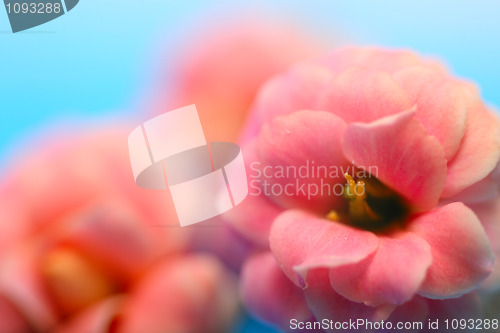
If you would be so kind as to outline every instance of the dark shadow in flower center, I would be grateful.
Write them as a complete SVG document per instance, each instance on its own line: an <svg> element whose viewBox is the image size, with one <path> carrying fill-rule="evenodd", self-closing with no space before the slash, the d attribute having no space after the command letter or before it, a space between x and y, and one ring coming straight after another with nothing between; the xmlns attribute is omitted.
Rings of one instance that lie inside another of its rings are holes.
<svg viewBox="0 0 500 333"><path fill-rule="evenodd" d="M348 175L346 175L347 183L344 197L348 200L348 204L345 210L339 214L335 212L330 212L326 217L330 219L365 230L381 233L392 231L392 230L402 228L407 220L410 213L410 206L398 193L386 186L377 179L373 177L359 177L356 181Z"/></svg>

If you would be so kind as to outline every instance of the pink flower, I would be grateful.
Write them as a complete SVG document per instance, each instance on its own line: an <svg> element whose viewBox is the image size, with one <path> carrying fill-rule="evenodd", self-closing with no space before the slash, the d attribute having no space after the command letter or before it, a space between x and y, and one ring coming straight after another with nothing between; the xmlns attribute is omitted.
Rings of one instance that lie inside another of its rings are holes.
<svg viewBox="0 0 500 333"><path fill-rule="evenodd" d="M407 51L345 48L313 61L297 64L285 73L268 81L260 91L243 140L252 193L242 205L228 215L238 230L256 243L272 252L249 260L243 274L243 293L250 308L265 318L286 327L288 318L340 319L361 317L375 319L389 319L410 314L404 308L422 304L420 314L425 317L423 309L435 303L430 299L467 299L494 270L495 255L492 246L498 251L499 183L496 167L500 157L500 121L483 104L475 87L470 83L451 77L443 67ZM313 173L313 165L326 167L329 173ZM490 286L498 285L498 275L494 273L488 282ZM297 174L297 169L305 166L309 175ZM280 270L294 286L286 287ZM334 194L332 189L343 189L342 194Z"/></svg>
<svg viewBox="0 0 500 333"><path fill-rule="evenodd" d="M237 310L237 300L234 292L235 282L231 273L213 256L189 252L190 232L169 226L178 223L166 192L145 190L135 185L131 172L127 146L128 129L104 128L91 135L61 136L55 141L44 144L39 152L18 159L0 186L0 210L2 219L0 225L0 332L7 332L127 332L221 332L230 324Z"/></svg>
<svg viewBox="0 0 500 333"><path fill-rule="evenodd" d="M152 98L151 107L155 113L162 113L175 108L191 104L196 104L207 138L211 141L236 139L243 124L249 108L260 86L270 77L283 71L293 63L311 56L320 54L324 46L293 25L281 22L275 18L266 19L261 17L256 21L254 16L239 15L235 18L214 22L204 22L198 26L193 35L189 37L187 43L174 51L175 57L171 77L166 77L167 84L159 83ZM173 55L171 46L164 53L170 57Z"/></svg>
<svg viewBox="0 0 500 333"><path fill-rule="evenodd" d="M261 85L269 78L283 71L293 63L321 53L325 48L326 41L318 41L301 28L286 21L281 21L275 17L266 18L260 17L257 22L253 16L239 14L235 17L217 22L201 22L188 37L185 44L172 51L171 44L164 53L167 59L173 57L174 61L167 62L171 68L160 82L156 83L152 95L145 104L157 115L175 108L195 103L208 141L235 141L240 133L249 109ZM253 247L221 220L212 219L218 227L194 228L194 248L217 254L230 267L239 270L244 258Z"/></svg>
<svg viewBox="0 0 500 333"><path fill-rule="evenodd" d="M311 272L309 279L312 283L310 287L303 290L295 285L283 274L274 257L270 252L254 255L247 262L241 276L243 281L241 291L245 304L250 311L264 320L278 325L288 332L322 332L326 331L337 332L392 332L396 331L398 323L423 324L422 329L407 329L403 332L436 332L426 326L431 322L435 322L437 318L441 324L439 332L444 331L444 320L462 319L466 318L475 319L481 318L481 314L478 297L472 292L458 298L442 300L434 300L417 295L407 302L400 306L390 305L375 307L367 306L361 303L351 301L337 293L331 288L328 277L328 269L317 269ZM350 327L327 329L307 329L307 324L321 323L323 319L339 323L354 321L364 319L374 323L383 321L391 323L393 329L372 329L368 326ZM493 315L485 318L495 318L494 313Z"/></svg>

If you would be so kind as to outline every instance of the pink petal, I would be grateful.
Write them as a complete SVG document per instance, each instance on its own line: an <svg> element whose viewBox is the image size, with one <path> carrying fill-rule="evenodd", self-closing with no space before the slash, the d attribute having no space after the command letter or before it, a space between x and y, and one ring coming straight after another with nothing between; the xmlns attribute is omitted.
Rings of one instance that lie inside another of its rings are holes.
<svg viewBox="0 0 500 333"><path fill-rule="evenodd" d="M424 239L431 245L433 262L428 271L427 276L420 289L419 294L431 298L450 298L462 295L478 287L481 282L491 273L495 259L489 241L479 220L471 210L461 203L457 202L444 206L433 211L422 215L411 222L410 229Z"/></svg>
<svg viewBox="0 0 500 333"><path fill-rule="evenodd" d="M280 266L289 279L299 286L304 287L308 285L308 271L315 268L325 267L329 268L359 262L375 251L378 245L378 238L373 233L357 229L324 219L318 218L305 212L289 210L283 213L276 219L272 226L270 238L270 247Z"/></svg>
<svg viewBox="0 0 500 333"><path fill-rule="evenodd" d="M62 239L66 243L100 262L114 274L123 277L130 277L148 265L153 260L163 254L178 252L184 248L189 230L157 227L146 227L142 218L133 208L121 202L116 202L112 200L108 200L89 205L82 211L77 211L74 215L70 215L64 222L71 226Z"/></svg>
<svg viewBox="0 0 500 333"><path fill-rule="evenodd" d="M130 159L127 145L122 143L127 140L130 127L121 124L117 127L93 130L87 129L90 135L73 136L68 140L60 140L63 133L56 132L46 146L50 149L24 155L28 157L20 159L16 169L5 183L0 185L0 195L16 199L25 213L31 220L30 226L32 230L39 231L39 227L51 226L67 214L80 210L83 206L91 204L103 198L119 197L135 208L140 215L142 223L146 225L159 224L176 224L175 210L172 201L167 192L152 191L138 187L131 176ZM82 129L69 128L77 132Z"/></svg>
<svg viewBox="0 0 500 333"><path fill-rule="evenodd" d="M325 56L318 59L318 63L329 68L335 73L342 71L350 67L359 67L357 66L367 67L392 74L401 69L410 66L421 65L424 59L420 59L413 51L407 50L389 50L380 48L358 47L343 47ZM432 64L432 66L437 68L437 64Z"/></svg>
<svg viewBox="0 0 500 333"><path fill-rule="evenodd" d="M257 144L256 140L252 140L242 147L247 173L247 178L249 186L249 194L242 203L231 210L223 214L224 218L230 221L231 225L245 237L261 247L268 247L271 224L275 217L281 213L282 209L263 194L259 185L258 172L261 172L260 168L255 169L259 163L257 155Z"/></svg>
<svg viewBox="0 0 500 333"><path fill-rule="evenodd" d="M267 198L262 195L257 196L249 196L239 205L230 211L224 214L224 216L238 232L251 241L256 245L260 247L268 247L269 241L269 235L272 223L275 217L279 215L282 210Z"/></svg>
<svg viewBox="0 0 500 333"><path fill-rule="evenodd" d="M288 115L275 118L272 123L264 126L258 140L258 152L263 172L263 181L267 181L270 185L268 192L274 201L287 208L304 208L326 214L330 210L345 205L345 201L342 196L335 194L336 185L342 189L345 183L344 172L352 173L352 166L343 156L341 149L341 140L345 124L338 116L322 111L298 111ZM280 169L289 170L282 176L275 173ZM322 171L313 173L319 167L323 167Z"/></svg>
<svg viewBox="0 0 500 333"><path fill-rule="evenodd" d="M123 310L118 332L127 333L145 332L152 333L163 333L167 331L175 332L214 333L223 332L234 317L237 310L236 290L233 279L217 260L212 257L201 255L193 255L189 256L179 257L161 263L142 280L140 285L133 292Z"/></svg>
<svg viewBox="0 0 500 333"><path fill-rule="evenodd" d="M257 23L254 15L250 12L243 15L238 14L210 25L181 45L182 50L177 50L172 63L167 64L173 71L162 71L166 62L162 61L159 73L163 82L155 82L152 98L145 98L145 102L153 99L153 105L143 104L143 109L159 114L179 106L196 103L205 134L209 141L230 141L237 132L258 90L267 79L282 72L296 62L322 52L326 46L324 42L318 43L314 37L304 33L294 25L286 24L281 20L271 16L267 18L260 16ZM162 49L162 54L172 54L171 48ZM174 87L168 82L176 82Z"/></svg>
<svg viewBox="0 0 500 333"><path fill-rule="evenodd" d="M378 250L361 262L330 269L330 281L333 289L348 299L357 302L362 302L367 305L374 306L385 304L395 304L400 305L410 300L418 290L426 275L427 270L431 264L432 259L430 246L424 240L410 233L403 233L393 237L381 236Z"/></svg>
<svg viewBox="0 0 500 333"><path fill-rule="evenodd" d="M448 166L448 174L442 196L445 197L450 197L460 192L466 188L486 177L495 167L499 161L500 157L500 122L497 115L487 110L483 104L477 92L464 85L463 91L467 99L467 117L465 133L459 149L453 160L449 161Z"/></svg>
<svg viewBox="0 0 500 333"><path fill-rule="evenodd" d="M256 244L247 238L245 233L235 230L229 222L223 219L218 220L214 219L212 220L218 224L213 225L207 224L211 222L207 221L202 225L197 225L192 227L192 237L189 250L195 252L207 252L219 258L227 267L236 272L240 272L244 262L256 251ZM268 239L266 238L266 244L268 244Z"/></svg>
<svg viewBox="0 0 500 333"><path fill-rule="evenodd" d="M376 177L384 184L402 195L415 208L423 210L434 207L438 202L446 177L446 163L443 150L439 142L433 137L427 135L424 128L414 117L414 111L407 111L394 116L387 117L369 124L356 123L348 125L344 136L343 147L344 155L355 164L368 170L376 169Z"/></svg>
<svg viewBox="0 0 500 333"><path fill-rule="evenodd" d="M268 322L273 323L284 329L289 328L290 319L296 319L303 322L313 316L312 315L307 305L302 289L294 285L283 273L280 269L273 255L269 252L255 255L247 261L243 269L241 279L241 292L246 308L254 314Z"/></svg>
<svg viewBox="0 0 500 333"><path fill-rule="evenodd" d="M428 134L436 137L441 144L444 150L446 159L449 160L454 156L458 149L465 131L467 104L460 84L452 80L448 76L438 72L430 68L421 66L415 66L403 69L394 74L394 78L409 95L411 104L417 106L415 117L422 123Z"/></svg>
<svg viewBox="0 0 500 333"><path fill-rule="evenodd" d="M0 223L0 258L6 254L8 249L22 242L29 234L31 227L29 222L30 220L26 211L22 209L23 205L14 199L0 194L0 216L2 216Z"/></svg>
<svg viewBox="0 0 500 333"><path fill-rule="evenodd" d="M106 333L113 332L112 328L118 316L124 301L125 300L123 296L116 296L104 300L97 304L79 313L74 317L60 325L55 331L57 333Z"/></svg>
<svg viewBox="0 0 500 333"><path fill-rule="evenodd" d="M498 197L489 201L469 205L481 222L481 223L484 228L496 257L494 268L492 274L483 282L482 287L488 290L500 290L500 216L500 198Z"/></svg>
<svg viewBox="0 0 500 333"><path fill-rule="evenodd" d="M317 109L322 110L329 111L337 115L347 123L356 122L369 122L410 109L412 106L409 96L400 86L388 73L366 68L357 67L346 70L332 80L321 92L318 97Z"/></svg>
<svg viewBox="0 0 500 333"><path fill-rule="evenodd" d="M331 72L326 68L310 63L302 63L294 66L284 74L275 77L270 80L262 87L255 103L255 112L261 124L271 121L275 117L279 115L285 115L297 111L305 109L310 109L317 104L315 103L318 92L328 81L331 77Z"/></svg>
<svg viewBox="0 0 500 333"><path fill-rule="evenodd" d="M38 331L44 332L49 330L55 324L58 319L58 315L52 305L51 301L39 272L39 261L38 254L24 249L18 249L15 251L10 251L8 255L1 260L0 265L0 294L5 296L13 306L22 311L23 315L30 324Z"/></svg>
<svg viewBox="0 0 500 333"><path fill-rule="evenodd" d="M500 196L500 179L498 179L500 168L500 162L491 173L487 176L481 180L466 188L457 194L445 199L440 201L449 203L454 202L462 202L468 205L484 202L487 202L496 198Z"/></svg>
<svg viewBox="0 0 500 333"><path fill-rule="evenodd" d="M317 319L321 321L322 319L332 320L336 322L341 321L341 322L350 320L355 321L359 319L366 319L370 321L377 321L386 320L395 308L395 305L385 305L377 307L373 307L350 301L338 294L331 288L328 277L328 270L324 269L318 269L311 272L310 281L310 286L304 290L308 304ZM359 332L359 330L352 330L348 329L341 332ZM340 332L337 330L328 330L328 332Z"/></svg>
<svg viewBox="0 0 500 333"><path fill-rule="evenodd" d="M0 332L13 333L22 333L29 332L33 331L28 320L24 317L20 310L9 299L4 296L0 294Z"/></svg>

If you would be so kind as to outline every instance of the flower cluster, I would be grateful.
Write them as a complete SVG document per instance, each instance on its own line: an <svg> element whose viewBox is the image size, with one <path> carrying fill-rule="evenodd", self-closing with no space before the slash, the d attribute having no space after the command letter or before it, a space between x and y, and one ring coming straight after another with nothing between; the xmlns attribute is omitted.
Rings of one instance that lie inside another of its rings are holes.
<svg viewBox="0 0 500 333"><path fill-rule="evenodd" d="M372 320L440 316L436 307L447 308L451 304L474 298L473 292L483 283L491 288L499 283L494 250L498 251L499 182L497 165L500 157L500 121L482 102L476 89L471 83L452 77L440 64L421 58L412 52L365 48L345 48L316 59L298 64L270 80L262 87L253 108L250 122L243 137L246 162L250 164L257 161L262 168L298 166L312 160L322 165L368 170L372 166L378 167L376 177L342 175L328 180L333 184L362 187L365 191L342 196L318 195L310 198L301 193L294 195L252 196L227 217L239 231L257 244L263 252L248 259L243 271L242 290L246 304L256 315L289 329L289 320L368 318ZM282 184L290 182L286 177L275 177L267 182ZM317 184L320 178L307 178L306 182Z"/></svg>
<svg viewBox="0 0 500 333"><path fill-rule="evenodd" d="M237 282L243 305L254 315L287 331L359 331L346 323L364 323L366 330L390 331L391 324L408 323L407 331L423 332L430 328L409 325L437 320L480 318L480 302L497 302L500 288L500 263L494 259L500 254L500 120L483 102L474 84L454 77L439 63L421 57L410 51L347 47L307 61L296 62L322 48L272 24L260 27L252 22L215 31L215 35L196 43L177 68L177 90L165 96L163 83L145 109L156 114L184 104L197 104L209 140L241 138L250 192L244 202L218 219L216 226L180 228L171 227L177 221L169 192L144 190L134 184L126 145L129 129L136 126L136 121L71 135L62 135L15 162L0 184L0 332L148 332L220 333L229 330L239 312Z"/></svg>

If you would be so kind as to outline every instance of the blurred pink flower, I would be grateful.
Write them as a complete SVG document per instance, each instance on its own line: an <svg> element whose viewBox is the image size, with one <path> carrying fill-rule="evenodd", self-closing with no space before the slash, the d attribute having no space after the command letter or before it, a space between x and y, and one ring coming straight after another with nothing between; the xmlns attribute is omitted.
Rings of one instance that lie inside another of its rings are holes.
<svg viewBox="0 0 500 333"><path fill-rule="evenodd" d="M203 23L196 27L184 45L180 45L173 62L171 75L163 77L164 82L158 82L147 105L154 113L159 114L184 105L196 104L205 135L209 141L234 141L240 133L250 107L260 86L270 77L283 71L293 63L318 54L325 50L327 42L312 36L300 27L274 17L265 19L260 16L257 21L254 16L239 16L208 25ZM221 220L213 219L212 224L217 223L217 227L198 228L194 230L194 248L211 251L223 259L225 263L236 270L240 268L244 258L253 247ZM164 53L170 57L173 50L169 47ZM204 222L205 226L211 222Z"/></svg>
<svg viewBox="0 0 500 333"><path fill-rule="evenodd" d="M250 17L245 16L199 26L195 30L196 35L188 39L187 43L179 48L172 75L167 81L166 85L161 83L157 86L151 107L155 113L161 113L185 105L196 104L207 138L211 141L223 141L236 139L239 134L250 106L261 84L270 77L283 71L293 63L318 54L324 49L323 41L317 41L298 27L277 20L276 17L266 20L261 17L257 21L254 16ZM172 51L170 47L166 53L171 57ZM165 93L171 89L171 94Z"/></svg>
<svg viewBox="0 0 500 333"><path fill-rule="evenodd" d="M17 161L0 186L0 210L2 218L0 225L0 332L56 331L61 332L166 332L221 332L229 325L238 310L232 274L213 256L189 253L190 232L175 227L177 220L167 192L144 190L135 185L131 172L127 144L128 130L105 128L94 134L70 138L63 135L40 151Z"/></svg>
<svg viewBox="0 0 500 333"><path fill-rule="evenodd" d="M283 319L295 313L302 318L341 319L360 317L384 319L410 313L401 310L415 302L434 304L428 299L448 299L460 297L478 288L494 269L495 256L490 241L498 251L498 209L494 208L499 196L498 172L495 168L500 158L500 123L497 117L485 107L473 85L452 77L437 63L422 59L410 52L375 49L346 48L315 60L298 64L285 73L267 81L258 95L244 138L245 159L251 171L259 174L261 181L244 203L228 214L237 229L264 249L269 247L273 255L263 255L248 262L243 277L243 294L251 309L283 326ZM307 191L300 190L296 174L274 174L268 171L280 168L298 168L306 163L352 171L353 179L342 172L322 178L317 174L300 179ZM335 195L328 191L308 193L307 188L324 189L325 183L330 189L337 185L344 189L344 195ZM277 287L278 267L296 287ZM265 196L262 186L264 179L271 187L282 188L277 194ZM273 278L263 278L262 271L268 269ZM489 280L489 286L498 285L498 281Z"/></svg>

